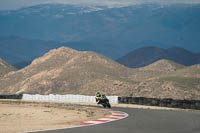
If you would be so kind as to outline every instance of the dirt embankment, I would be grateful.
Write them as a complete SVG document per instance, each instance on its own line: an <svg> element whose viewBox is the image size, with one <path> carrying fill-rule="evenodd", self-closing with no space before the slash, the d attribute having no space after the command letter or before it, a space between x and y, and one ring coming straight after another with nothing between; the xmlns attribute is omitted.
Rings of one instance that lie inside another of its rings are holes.
<svg viewBox="0 0 200 133"><path fill-rule="evenodd" d="M80 125L81 122L85 121L92 120L103 117L110 114L109 113L109 112L93 108L89 108L82 106L66 104L44 103L37 104L39 103L21 102L16 102L0 101L0 133L16 133L28 131L41 130L51 129L64 128L74 127L75 126Z"/></svg>

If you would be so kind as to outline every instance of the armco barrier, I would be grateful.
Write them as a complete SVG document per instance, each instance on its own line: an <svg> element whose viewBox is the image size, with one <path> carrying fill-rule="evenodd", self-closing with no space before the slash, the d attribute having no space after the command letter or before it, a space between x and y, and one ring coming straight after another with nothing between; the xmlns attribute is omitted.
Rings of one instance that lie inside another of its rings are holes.
<svg viewBox="0 0 200 133"><path fill-rule="evenodd" d="M157 106L166 107L175 108L192 109L196 109L200 110L200 100L182 100L166 99L168 98L164 99L149 98L139 97L118 97L118 103L127 104L136 104L140 105Z"/></svg>
<svg viewBox="0 0 200 133"><path fill-rule="evenodd" d="M81 102L94 103L96 102L95 97L96 96L92 96L78 95L70 95L72 94L64 95L52 95L54 94L46 95L41 95L37 94L35 95L23 94L22 100L31 101L40 101L57 102ZM118 104L118 96L107 96L108 100L109 98L110 103L114 104Z"/></svg>
<svg viewBox="0 0 200 133"><path fill-rule="evenodd" d="M0 95L0 99L22 99L23 94L22 96L22 94L17 95L13 94L14 95Z"/></svg>

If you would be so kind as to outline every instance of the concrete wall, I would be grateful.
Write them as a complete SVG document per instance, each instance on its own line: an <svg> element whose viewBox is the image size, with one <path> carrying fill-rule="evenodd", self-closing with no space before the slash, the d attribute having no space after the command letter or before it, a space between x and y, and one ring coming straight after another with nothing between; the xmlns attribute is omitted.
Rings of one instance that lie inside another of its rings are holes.
<svg viewBox="0 0 200 133"><path fill-rule="evenodd" d="M64 95L52 95L54 94L46 95L41 95L37 94L35 95L23 94L22 100L31 101L40 101L57 102L83 102L92 103L96 103L95 98L95 96L91 96L79 95L70 95L72 94ZM118 104L118 96L107 96L107 97L109 100L111 104Z"/></svg>

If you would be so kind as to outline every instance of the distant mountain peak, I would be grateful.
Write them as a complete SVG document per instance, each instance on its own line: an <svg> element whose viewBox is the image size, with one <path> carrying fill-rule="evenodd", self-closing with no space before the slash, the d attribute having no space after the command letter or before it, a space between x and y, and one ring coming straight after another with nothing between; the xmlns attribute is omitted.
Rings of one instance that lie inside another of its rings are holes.
<svg viewBox="0 0 200 133"><path fill-rule="evenodd" d="M164 59L161 59L161 60L154 62L154 63L140 69L142 70L146 70L157 71L167 73L175 71L179 69L184 68L184 66L176 63L172 61Z"/></svg>
<svg viewBox="0 0 200 133"><path fill-rule="evenodd" d="M174 47L170 47L167 49L165 49L171 52L179 52L192 53L192 52L184 48L176 46L172 46Z"/></svg>
<svg viewBox="0 0 200 133"><path fill-rule="evenodd" d="M71 48L67 47L61 47L57 49L53 49L51 50L43 56L36 59L30 64L34 65L37 64L42 63L53 57L56 58L59 56L63 56L61 57L65 56L67 59L67 57L72 55L78 52L78 51L75 50Z"/></svg>
<svg viewBox="0 0 200 133"><path fill-rule="evenodd" d="M63 46L61 47L60 47L56 49L50 50L50 53L56 54L63 53L71 53L72 54L74 52L78 52L78 51L68 47Z"/></svg>
<svg viewBox="0 0 200 133"><path fill-rule="evenodd" d="M122 57L117 60L119 63L124 65L128 67L134 68L143 67L151 64L162 59L167 59L163 62L167 62L165 61L168 60L187 66L198 64L200 63L199 57L200 59L200 54L191 52L183 48L179 47L171 47L167 49L160 48L156 47L144 47L135 50Z"/></svg>

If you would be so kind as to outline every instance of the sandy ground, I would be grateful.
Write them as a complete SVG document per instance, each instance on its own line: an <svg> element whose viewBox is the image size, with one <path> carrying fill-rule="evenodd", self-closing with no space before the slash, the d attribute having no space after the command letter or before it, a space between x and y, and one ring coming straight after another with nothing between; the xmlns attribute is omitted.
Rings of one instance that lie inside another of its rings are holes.
<svg viewBox="0 0 200 133"><path fill-rule="evenodd" d="M0 99L0 133L16 133L28 131L43 130L49 129L66 128L72 127L80 125L81 122L101 118L107 115L110 115L108 111L104 111L99 109L91 108L87 108L80 105L95 105L97 104L89 103L74 103L73 105L68 103L41 103L43 104L25 102L13 101L1 101ZM161 107L152 106L148 106L129 104L114 104L111 106L115 107L134 108L152 109L161 110L179 110L192 111L190 110L173 108Z"/></svg>
<svg viewBox="0 0 200 133"><path fill-rule="evenodd" d="M55 107L55 105L43 105L27 103L26 104L12 103L13 104L5 103L1 103L0 101L0 133L15 133L29 131L40 130L49 129L66 128L75 126L80 125L81 122L89 120L92 120L103 117L106 115L109 115L108 111L104 111L95 109L89 109L85 107L75 106L67 106L61 107L64 105L60 104L61 105Z"/></svg>

